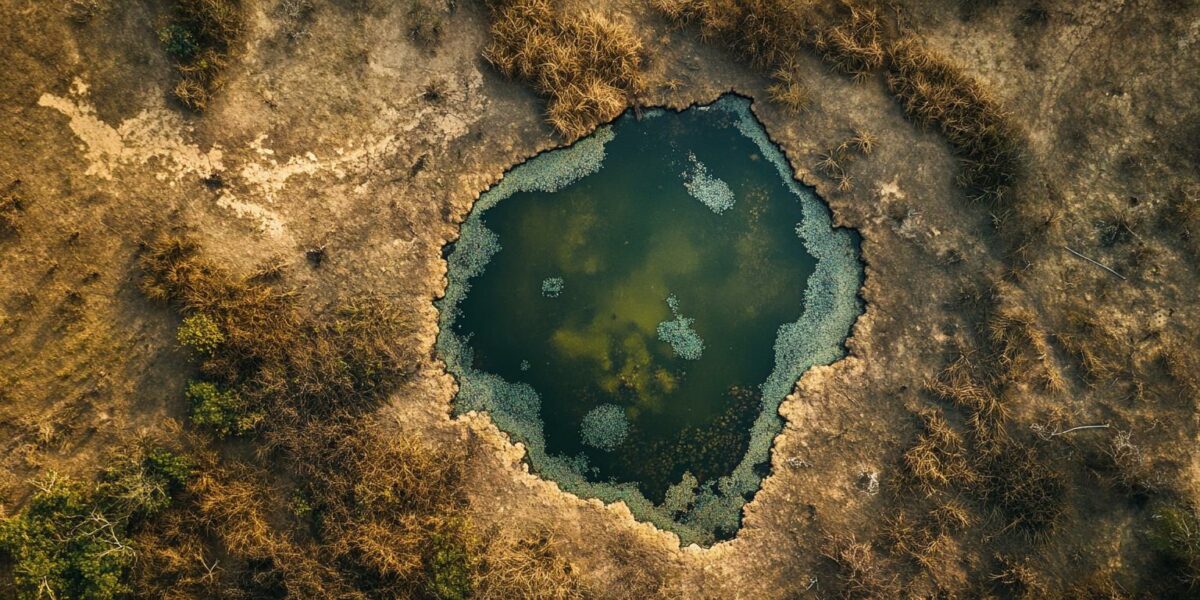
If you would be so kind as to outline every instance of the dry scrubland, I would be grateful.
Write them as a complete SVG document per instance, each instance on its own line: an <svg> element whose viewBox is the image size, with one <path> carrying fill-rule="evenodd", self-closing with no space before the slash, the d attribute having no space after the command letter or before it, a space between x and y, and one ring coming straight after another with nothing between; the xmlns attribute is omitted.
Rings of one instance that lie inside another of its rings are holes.
<svg viewBox="0 0 1200 600"><path fill-rule="evenodd" d="M64 241L49 233L103 200L56 204L45 189L88 195L87 184L29 182L77 167L50 153L0 161L0 254L51 257L5 274L0 323L0 425L10 437L0 538L0 594L19 598L395 598L819 597L1186 598L1200 594L1200 522L1196 444L1200 365L1196 309L1200 230L1196 34L1200 8L1185 0L1142 3L1137 20L1121 6L1080 11L1048 2L883 3L764 0L655 0L652 8L620 2L584 7L548 0L498 0L466 6L421 0L390 7L373 1L174 0L155 10L126 46L159 75L164 102L203 134L240 81L253 80L251 54L279 47L294 61L344 60L367 74L383 64L322 27L323 19L378 20L403 41L406 64L454 51L454 33L488 30L470 51L492 68L482 88L456 90L451 67L409 87L422 110L491 92L503 120L531 103L506 77L544 96L544 121L568 142L633 106L687 104L729 87L724 77L767 100L757 106L802 175L830 199L837 220L863 232L868 309L849 343L852 357L802 382L761 497L747 507L747 526L738 539L711 550L681 551L632 526L625 515L563 500L502 460L495 431L448 421L448 407L424 386L439 368L429 355L430 299L342 266L333 284L298 274L340 268L324 244L291 244L296 261L239 261L213 241L231 239L177 207L70 225ZM434 214L421 264L435 265L465 206L436 179L466 165L461 149L445 161L422 149L397 169L368 163L365 178L395 177L405 203ZM1069 71L1077 52L1123 20L1173 33L1123 41L1159 80L1139 88L1119 62L1100 63L1101 80ZM29 11L84 38L98 20L118 29L135 11L98 0L73 0L54 12ZM107 346L95 314L112 297L140 333L136 344ZM492 167L557 142L533 125L489 160ZM56 53L11 33L5 46L26 45L29 64L58 69ZM185 193L219 192L233 184L215 172L195 177ZM32 105L18 73L4 80L4 104ZM29 131L6 117L5 149L35 145ZM1039 40L1081 30L1064 62ZM1135 88L1145 108L1087 109L1125 93ZM884 193L895 172L912 172L908 200ZM342 244L354 261L378 260L361 239ZM372 198L363 205L369 227L391 226ZM377 112L369 105L318 114L348 120ZM291 127L318 111L305 102L282 122ZM438 425L427 435L408 424L428 412ZM129 112L118 100L90 118ZM999 76L977 67L994 51ZM1148 132L1143 138L1114 138L1122 127ZM136 400L162 391L164 409ZM1057 101L1055 122L1033 114ZM847 126L837 115L875 109ZM476 149L492 132L480 129L466 144ZM440 282L432 266L409 277ZM834 86L857 104L826 98ZM422 235L414 217L398 228ZM71 68L48 78L70 84ZM477 194L486 176L462 185Z"/></svg>

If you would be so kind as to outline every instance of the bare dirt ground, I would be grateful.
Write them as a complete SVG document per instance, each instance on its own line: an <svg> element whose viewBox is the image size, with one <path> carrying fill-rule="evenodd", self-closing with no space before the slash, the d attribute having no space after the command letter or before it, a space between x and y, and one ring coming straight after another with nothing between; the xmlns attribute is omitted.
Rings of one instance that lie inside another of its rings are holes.
<svg viewBox="0 0 1200 600"><path fill-rule="evenodd" d="M846 360L808 372L780 410L788 423L774 445L771 475L747 509L738 537L710 548L681 548L675 536L635 522L624 507L573 497L526 471L516 447L483 416L449 417L455 384L434 355L435 308L446 281L442 250L477 196L515 163L562 142L542 120L543 103L528 89L500 77L480 56L489 36L487 10L463 1L447 16L442 41L429 49L408 39L407 12L398 4L323 1L303 20L286 19L272 0L250 3L251 24L215 100L202 115L182 110L167 96L173 73L154 32L164 16L157 3L117 2L82 23L71 18L67 3L1 0L0 189L21 199L16 230L0 234L0 490L10 511L28 497L27 479L47 468L85 475L119 438L186 416L182 387L192 367L174 341L175 317L136 292L138 243L161 231L185 231L199 241L208 256L244 274L276 265L309 306L320 308L359 290L378 292L420 317L423 327L409 340L427 359L389 405L397 431L451 444L474 436L484 444L469 469L470 517L482 526L549 531L601 597L762 598L826 597L837 587L837 563L825 557L831 535L873 539L904 502L901 457L919 431L914 412L937 404L925 387L972 340L978 309L962 298L993 282L1038 312L1037 325L1053 338L1083 312L1116 340L1129 365L1153 364L1167 347L1196 351L1200 332L1195 238L1182 234L1168 206L1200 194L1200 6L1187 0L904 2L885 11L990 87L1026 132L1028 166L1018 191L1051 217L1048 237L1029 261L1013 261L996 226L1006 215L965 200L955 181L956 158L936 132L914 127L877 77L859 83L829 71L817 57L802 57L799 66L814 95L811 112L794 117L765 101L766 77L634 1L586 3L632 25L646 44L651 87L643 103L681 108L733 89L756 98L755 110L792 161L798 177L827 198L837 222L862 234L866 311L854 328ZM1062 595L1097 572L1132 590L1155 573L1144 536L1150 508L1107 484L1080 460L1126 432L1175 495L1200 502L1197 391L1156 367L1140 378L1090 380L1062 345L1048 358L1067 375L1062 392L1021 384L1007 391L1019 426L1046 432L1036 443L1059 464L1068 487L1063 525L1044 539L1009 538L983 524L952 540L931 576L912 579L904 594L1018 595L997 583L997 559L1034 563L1048 595ZM820 153L842 141L856 128L878 136L877 152L849 167L854 189L841 192L815 168ZM1069 252L1065 246L1115 269L1123 279ZM318 267L305 258L316 247L326 251ZM1048 435L1091 423L1110 427Z"/></svg>

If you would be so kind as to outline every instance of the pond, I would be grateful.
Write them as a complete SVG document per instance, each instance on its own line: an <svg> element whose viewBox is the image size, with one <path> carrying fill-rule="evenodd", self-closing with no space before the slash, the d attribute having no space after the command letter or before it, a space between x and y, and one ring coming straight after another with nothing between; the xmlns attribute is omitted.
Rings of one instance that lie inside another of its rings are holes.
<svg viewBox="0 0 1200 600"><path fill-rule="evenodd" d="M749 100L729 94L710 105L679 112L652 110L637 118L629 113L571 146L541 154L516 167L480 198L448 253L449 283L441 309L438 351L459 383L455 412L484 411L515 440L525 444L532 470L578 496L625 502L636 516L677 533L684 543L709 544L736 534L743 506L754 495L768 469L771 442L783 426L777 407L811 365L831 363L843 354L842 343L860 310L858 295L862 272L852 232L831 227L829 210L815 194L795 181L784 157L752 115Z"/></svg>

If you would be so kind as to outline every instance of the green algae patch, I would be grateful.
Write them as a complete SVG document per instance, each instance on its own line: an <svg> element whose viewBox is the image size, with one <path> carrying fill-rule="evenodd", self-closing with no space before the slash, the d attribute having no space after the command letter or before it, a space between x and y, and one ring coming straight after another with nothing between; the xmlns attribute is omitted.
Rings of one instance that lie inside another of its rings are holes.
<svg viewBox="0 0 1200 600"><path fill-rule="evenodd" d="M704 346L703 341L693 327L694 319L683 316L679 313L678 299L673 295L667 298L667 303L674 317L672 320L659 323L657 330L658 339L669 344L677 356L689 360L698 360L702 355Z"/></svg>
<svg viewBox="0 0 1200 600"><path fill-rule="evenodd" d="M448 256L450 281L440 307L439 353L459 383L454 412L485 411L499 428L525 445L531 470L578 496L625 502L636 517L678 534L684 543L709 544L736 534L744 504L757 492L768 469L771 443L783 426L778 406L810 366L831 363L844 355L842 344L861 308L857 293L863 276L852 232L832 227L829 210L813 192L795 182L788 162L750 112L748 99L729 95L710 105L679 112L647 111L641 121L628 114L569 147L544 153L518 166L479 198Z"/></svg>

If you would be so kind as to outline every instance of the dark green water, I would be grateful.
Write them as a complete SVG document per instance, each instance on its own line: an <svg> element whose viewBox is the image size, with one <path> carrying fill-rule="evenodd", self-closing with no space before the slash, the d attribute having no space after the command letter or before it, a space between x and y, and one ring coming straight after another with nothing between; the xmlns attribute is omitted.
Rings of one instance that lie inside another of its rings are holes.
<svg viewBox="0 0 1200 600"><path fill-rule="evenodd" d="M857 294L862 274L853 235L832 227L827 207L810 190L796 183L786 160L750 112L747 99L727 95L712 105L677 113L654 111L640 121L629 114L566 149L544 153L516 167L480 197L448 254L449 280L441 310L438 352L459 384L455 413L486 412L495 425L525 446L531 469L577 495L624 502L636 516L678 533L683 543L709 543L735 534L743 505L757 490L768 469L771 444L783 426L777 408L807 368L839 359L843 341L860 310Z"/></svg>
<svg viewBox="0 0 1200 600"><path fill-rule="evenodd" d="M476 369L530 385L539 392L547 452L572 456L583 453L599 478L635 482L649 499L660 502L666 490L688 470L701 481L728 474L745 453L749 429L760 408L758 388L774 366L773 345L779 325L797 320L803 309L804 288L815 263L794 230L803 217L800 207L751 141L739 133L730 118L717 118L711 113L692 111L637 121L619 121L602 170L556 192L519 192L485 213L483 223L499 236L501 247L461 304L462 317L454 324L460 334L469 335ZM630 426L624 441L609 451L584 444L580 431L584 415L604 403L623 407ZM657 335L658 324L675 319L666 301L671 294L678 300L679 314L690 319L704 346L699 359L685 360ZM709 175L725 182L736 197L733 207L718 213L687 193L684 172L696 170L695 160L704 165ZM543 279L561 277L564 289L554 298L542 293Z"/></svg>

